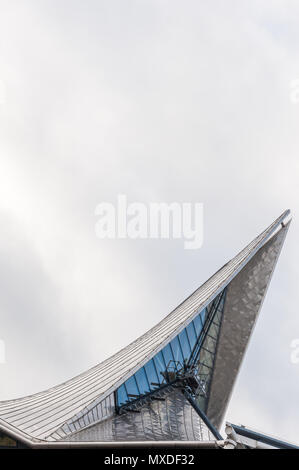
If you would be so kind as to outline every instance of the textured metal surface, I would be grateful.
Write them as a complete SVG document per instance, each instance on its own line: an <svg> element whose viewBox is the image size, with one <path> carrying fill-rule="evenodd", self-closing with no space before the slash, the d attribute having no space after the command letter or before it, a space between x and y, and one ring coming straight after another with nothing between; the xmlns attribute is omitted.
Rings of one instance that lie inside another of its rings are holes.
<svg viewBox="0 0 299 470"><path fill-rule="evenodd" d="M127 412L122 415L118 415L104 421L72 435L66 439L72 441L142 441L146 440L155 441L166 441L170 440L189 441L204 441L215 440L215 437L211 434L206 426L189 403L180 390L172 390L167 395L164 401L155 401L141 407L139 413Z"/></svg>
<svg viewBox="0 0 299 470"><path fill-rule="evenodd" d="M95 367L60 385L40 393L19 399L7 401L0 403L0 423L4 428L6 424L31 438L54 440L65 438L71 431L75 422L81 429L100 419L96 413L100 403L112 394L114 390L160 350L196 316L197 312L204 308L244 267L275 231L279 229L280 224L290 212L286 211L261 234L257 237L231 261L225 265L213 276L159 323L146 333L128 346ZM227 377L222 375L222 379L227 385L220 384L223 388L231 386ZM211 394L210 407L214 406Z"/></svg>
<svg viewBox="0 0 299 470"><path fill-rule="evenodd" d="M110 417L114 414L115 410L115 404L114 393L112 393L103 400L97 403L92 407L90 407L88 411L84 408L81 412L77 413L73 418L69 420L59 429L54 432L49 438L49 440L58 440L63 438L71 433L73 433L93 424L104 420Z"/></svg>
<svg viewBox="0 0 299 470"><path fill-rule="evenodd" d="M213 374L207 411L208 417L216 427L220 426L225 411L247 346L267 289L273 271L289 226L288 223L263 246L238 275L232 280L227 289L226 299Z"/></svg>

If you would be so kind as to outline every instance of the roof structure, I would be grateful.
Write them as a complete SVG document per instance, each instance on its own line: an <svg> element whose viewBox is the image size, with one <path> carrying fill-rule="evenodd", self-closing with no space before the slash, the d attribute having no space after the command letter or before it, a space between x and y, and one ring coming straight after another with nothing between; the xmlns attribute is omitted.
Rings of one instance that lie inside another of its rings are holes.
<svg viewBox="0 0 299 470"><path fill-rule="evenodd" d="M87 371L59 385L42 392L22 398L0 402L0 430L28 444L68 442L128 440L176 440L203 441L215 438L225 412L239 368L289 226L289 211L285 211L274 222L153 328L114 355ZM178 380L192 390L192 396L180 394L177 388ZM205 427L205 415L211 424ZM194 382L190 378L196 378L196 393ZM166 419L163 425L162 415Z"/></svg>
<svg viewBox="0 0 299 470"><path fill-rule="evenodd" d="M225 431L230 442L232 442L234 447L238 449L286 449L299 450L299 446L289 442L280 439L276 437L270 436L255 430L253 430L242 425L237 425L227 422Z"/></svg>

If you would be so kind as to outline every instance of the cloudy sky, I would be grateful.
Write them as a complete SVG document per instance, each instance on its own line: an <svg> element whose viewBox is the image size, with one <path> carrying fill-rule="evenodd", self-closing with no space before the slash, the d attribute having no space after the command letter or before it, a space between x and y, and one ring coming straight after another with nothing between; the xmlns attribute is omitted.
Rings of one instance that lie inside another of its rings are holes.
<svg viewBox="0 0 299 470"><path fill-rule="evenodd" d="M96 364L155 324L288 207L293 211L293 221L225 418L299 443L299 366L290 362L290 342L299 336L298 290L299 178L299 101L292 87L299 78L299 4L297 0L186 0L0 0L0 337L6 345L6 364L0 364L0 400L36 392L56 384ZM204 243L200 250L184 250L182 240L99 240L95 234L95 208L102 200L114 203L121 192L132 202L200 202L204 204Z"/></svg>

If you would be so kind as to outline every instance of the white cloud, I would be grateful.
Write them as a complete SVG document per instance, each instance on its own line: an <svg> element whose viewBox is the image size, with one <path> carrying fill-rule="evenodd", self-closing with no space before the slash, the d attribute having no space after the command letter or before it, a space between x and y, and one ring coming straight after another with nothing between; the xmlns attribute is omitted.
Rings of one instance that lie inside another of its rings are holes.
<svg viewBox="0 0 299 470"><path fill-rule="evenodd" d="M191 1L186 4L176 1L33 1L2 0L0 24L0 79L5 85L7 98L4 106L0 106L0 145L1 273L7 287L0 299L1 327L6 334L7 362L0 366L6 387L0 398L36 391L81 371L112 353L155 323L286 208L290 206L296 216L298 205L298 128L299 106L289 100L290 81L299 78L298 47L299 5L294 1ZM232 400L228 413L234 417L245 408L257 411L243 414L245 419L255 416L255 426L272 430L278 402L284 429L295 430L298 414L294 401L285 400L285 395L299 393L295 368L290 369L286 358L289 341L299 333L296 309L298 269L296 260L298 224L295 216L269 295L274 300L266 302L236 389L237 400ZM99 241L94 234L94 209L100 201L114 201L118 193L126 193L131 201L203 202L205 209L204 247L196 253L183 251L180 242ZM247 391L254 381L257 356L260 374L267 370L267 382L273 381L267 397L257 388L249 397ZM262 352L274 343L276 347L274 357ZM284 381L277 380L277 361ZM32 377L25 382L29 362Z"/></svg>

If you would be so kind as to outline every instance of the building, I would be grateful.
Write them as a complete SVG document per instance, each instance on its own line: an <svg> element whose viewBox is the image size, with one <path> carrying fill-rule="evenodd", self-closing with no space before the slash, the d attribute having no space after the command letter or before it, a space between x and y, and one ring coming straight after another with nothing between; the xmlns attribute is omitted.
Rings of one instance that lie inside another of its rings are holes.
<svg viewBox="0 0 299 470"><path fill-rule="evenodd" d="M124 349L93 368L62 384L45 391L23 398L0 402L0 446L59 447L88 447L138 445L146 446L154 441L156 447L166 445L205 447L233 446L237 427L228 426L229 432L227 438L222 438L219 431L245 351L264 298L290 223L290 212L286 211L237 255L220 269L208 280L159 323Z"/></svg>

